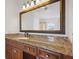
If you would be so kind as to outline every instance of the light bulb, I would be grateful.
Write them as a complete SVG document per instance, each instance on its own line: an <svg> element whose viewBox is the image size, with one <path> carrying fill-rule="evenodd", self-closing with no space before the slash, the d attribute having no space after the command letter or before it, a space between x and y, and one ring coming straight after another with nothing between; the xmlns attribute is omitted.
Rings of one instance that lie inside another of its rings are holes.
<svg viewBox="0 0 79 59"><path fill-rule="evenodd" d="M30 7L30 3L31 2L27 1L27 7Z"/></svg>
<svg viewBox="0 0 79 59"><path fill-rule="evenodd" d="M29 7L29 4L27 4L27 7Z"/></svg>
<svg viewBox="0 0 79 59"><path fill-rule="evenodd" d="M34 1L31 1L31 6L34 6Z"/></svg>
<svg viewBox="0 0 79 59"><path fill-rule="evenodd" d="M38 4L40 1L41 0L36 0L36 4Z"/></svg>
<svg viewBox="0 0 79 59"><path fill-rule="evenodd" d="M22 7L22 9L25 9L26 8L26 4L24 3Z"/></svg>
<svg viewBox="0 0 79 59"><path fill-rule="evenodd" d="M24 4L22 7L22 9L25 9L26 8Z"/></svg>

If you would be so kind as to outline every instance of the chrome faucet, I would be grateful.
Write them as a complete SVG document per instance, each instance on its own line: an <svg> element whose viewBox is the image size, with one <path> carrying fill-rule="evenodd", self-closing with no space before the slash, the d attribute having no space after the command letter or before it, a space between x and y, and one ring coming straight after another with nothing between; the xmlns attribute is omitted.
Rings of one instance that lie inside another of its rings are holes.
<svg viewBox="0 0 79 59"><path fill-rule="evenodd" d="M24 34L25 37L29 37L30 36L26 31Z"/></svg>

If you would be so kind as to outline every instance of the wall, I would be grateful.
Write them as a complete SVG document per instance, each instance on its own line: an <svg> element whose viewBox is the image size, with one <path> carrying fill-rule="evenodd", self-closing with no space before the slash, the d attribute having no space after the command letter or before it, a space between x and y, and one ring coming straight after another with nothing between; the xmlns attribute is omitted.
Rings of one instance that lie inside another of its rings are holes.
<svg viewBox="0 0 79 59"><path fill-rule="evenodd" d="M18 13L18 9L17 0L5 0L5 13L6 11L5 16L5 32L8 33L12 33L19 32L19 24Z"/></svg>
<svg viewBox="0 0 79 59"><path fill-rule="evenodd" d="M19 11L20 11L22 4L24 3L22 2L23 0L19 0L19 1L18 0L6 0L6 33L16 33L16 32L19 32L19 19L18 19L19 17L18 17ZM73 20L73 3L72 3L73 1L72 0L66 0L66 36L68 36L72 42L72 32L73 32L73 26L72 26L73 25L73 21L72 20ZM44 35L44 34L41 34L41 35ZM18 2L17 2L18 1ZM39 34L40 35L40 34ZM46 34L45 34L46 35ZM59 35L59 34L58 35ZM60 35L61 36L61 35Z"/></svg>
<svg viewBox="0 0 79 59"><path fill-rule="evenodd" d="M70 38L71 42L73 38L73 1L71 0L66 0L66 35Z"/></svg>

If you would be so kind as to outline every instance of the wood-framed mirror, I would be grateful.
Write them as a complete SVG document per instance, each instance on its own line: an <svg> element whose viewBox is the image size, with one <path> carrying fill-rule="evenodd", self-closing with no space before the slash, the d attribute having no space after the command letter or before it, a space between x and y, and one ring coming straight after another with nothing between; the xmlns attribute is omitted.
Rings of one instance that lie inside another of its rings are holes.
<svg viewBox="0 0 79 59"><path fill-rule="evenodd" d="M20 19L20 32L26 32L30 33L28 32L33 33L45 33L60 34L65 34L65 0L48 0L48 1L34 6L29 8L24 9L26 10L21 11L19 15Z"/></svg>

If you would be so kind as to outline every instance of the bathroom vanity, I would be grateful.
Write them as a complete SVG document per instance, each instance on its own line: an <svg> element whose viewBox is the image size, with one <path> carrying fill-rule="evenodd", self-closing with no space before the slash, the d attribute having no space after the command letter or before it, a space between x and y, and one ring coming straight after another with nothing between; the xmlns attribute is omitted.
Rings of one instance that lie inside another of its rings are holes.
<svg viewBox="0 0 79 59"><path fill-rule="evenodd" d="M32 36L28 39L24 39L27 37L21 37L21 34L19 37L17 33L17 35L8 34L7 36L6 34L6 58L9 59L72 59L72 45L69 41L69 40L66 39L68 38L63 39L62 37L57 37L59 38L55 37L54 40L55 41L49 42L51 41L46 41L48 40L48 36L44 36L30 35Z"/></svg>
<svg viewBox="0 0 79 59"><path fill-rule="evenodd" d="M72 44L69 40L68 37L51 36L39 35L27 35L25 34L32 33L42 33L57 34L65 34L65 0L47 0L45 1L47 2L43 2L34 6L27 8L26 9L21 11L19 15L20 23L19 21L20 25L20 32L24 32L26 33L22 35L18 34L6 34L6 59L72 59ZM46 0L44 0L42 0L44 1Z"/></svg>

